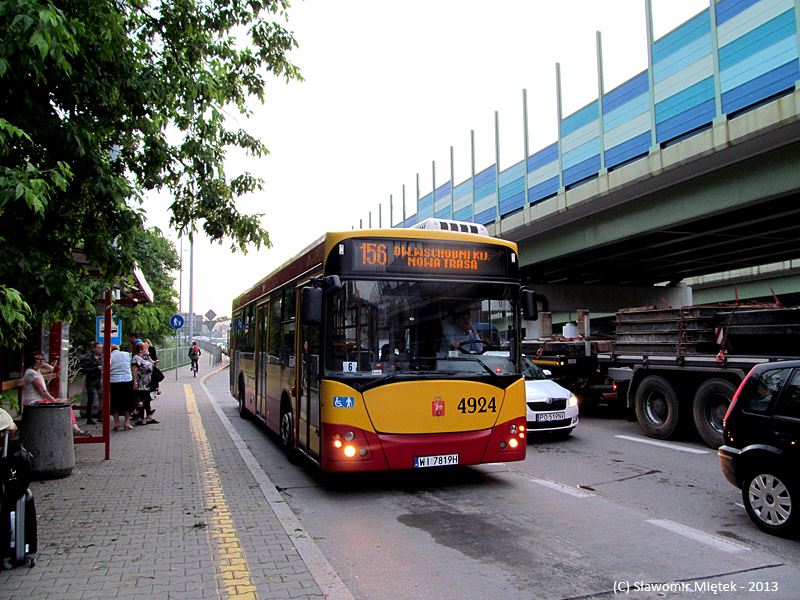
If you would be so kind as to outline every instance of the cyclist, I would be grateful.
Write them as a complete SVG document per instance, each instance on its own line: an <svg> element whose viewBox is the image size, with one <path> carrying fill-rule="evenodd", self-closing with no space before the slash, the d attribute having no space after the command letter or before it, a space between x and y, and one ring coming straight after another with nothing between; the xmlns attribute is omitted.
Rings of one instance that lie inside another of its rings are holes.
<svg viewBox="0 0 800 600"><path fill-rule="evenodd" d="M188 355L191 361L191 368L192 372L196 375L198 368L198 360L201 352L195 341L189 349Z"/></svg>

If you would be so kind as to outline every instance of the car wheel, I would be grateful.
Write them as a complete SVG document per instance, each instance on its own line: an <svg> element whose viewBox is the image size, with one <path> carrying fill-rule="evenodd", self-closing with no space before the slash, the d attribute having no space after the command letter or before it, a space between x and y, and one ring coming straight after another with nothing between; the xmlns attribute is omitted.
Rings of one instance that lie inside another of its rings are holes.
<svg viewBox="0 0 800 600"><path fill-rule="evenodd" d="M696 429L707 445L716 449L723 445L723 421L737 388L730 382L724 379L714 378L706 381L698 388L694 396L693 411L694 421Z"/></svg>
<svg viewBox="0 0 800 600"><path fill-rule="evenodd" d="M643 379L637 388L635 396L635 406L637 419L644 432L651 437L659 439L666 439L672 436L677 428L679 415L677 394L671 384L662 377L651 375Z"/></svg>
<svg viewBox="0 0 800 600"><path fill-rule="evenodd" d="M759 469L753 472L744 479L742 490L742 498L748 514L757 526L764 531L776 535L785 536L795 533L797 529L797 518L795 514L797 509L797 503L800 498L795 480L779 472Z"/></svg>

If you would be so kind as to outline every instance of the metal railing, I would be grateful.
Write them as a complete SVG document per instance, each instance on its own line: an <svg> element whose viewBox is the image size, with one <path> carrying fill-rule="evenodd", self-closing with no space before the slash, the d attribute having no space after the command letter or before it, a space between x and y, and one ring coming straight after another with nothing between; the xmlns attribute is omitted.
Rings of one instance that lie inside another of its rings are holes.
<svg viewBox="0 0 800 600"><path fill-rule="evenodd" d="M220 347L210 343L199 341L197 343L203 353L199 360L208 361L209 365L213 366L222 362L222 350ZM161 371L164 372L175 368L176 360L176 355L175 346L159 349L158 353L159 361L158 366ZM185 366L189 364L190 360L188 356L190 345L179 346L177 354L178 366Z"/></svg>
<svg viewBox="0 0 800 600"><path fill-rule="evenodd" d="M174 347L167 347L159 350L158 355L159 360L158 367L163 372L176 368L176 351ZM177 366L183 366L188 365L190 361L188 354L190 346L180 346L177 351Z"/></svg>

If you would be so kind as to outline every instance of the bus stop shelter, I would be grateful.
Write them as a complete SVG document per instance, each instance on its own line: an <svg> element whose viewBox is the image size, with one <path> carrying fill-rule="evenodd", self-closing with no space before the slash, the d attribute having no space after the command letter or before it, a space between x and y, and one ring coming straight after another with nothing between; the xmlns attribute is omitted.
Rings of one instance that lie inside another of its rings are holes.
<svg viewBox="0 0 800 600"><path fill-rule="evenodd" d="M142 271L135 265L131 277L126 281L118 283L110 289L106 289L102 303L104 321L103 342L102 403L102 436L78 437L74 438L74 444L82 444L101 443L105 444L105 460L110 459L110 372L107 366L110 362L112 321L113 317L112 307L121 305L126 306L135 306L140 304L153 302L153 294ZM90 275L99 276L100 272L88 264L85 254L79 250L75 250L72 255L78 263L86 266Z"/></svg>

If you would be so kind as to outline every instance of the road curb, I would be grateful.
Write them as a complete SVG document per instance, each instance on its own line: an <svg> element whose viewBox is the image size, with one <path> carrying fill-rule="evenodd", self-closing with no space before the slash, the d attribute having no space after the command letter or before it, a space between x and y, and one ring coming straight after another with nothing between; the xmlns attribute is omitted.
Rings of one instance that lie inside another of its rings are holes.
<svg viewBox="0 0 800 600"><path fill-rule="evenodd" d="M226 365L202 377L199 382L203 391L238 451L248 469L256 481L262 494L297 550L312 576L326 597L335 600L355 600L344 584L312 538L304 529L298 519L259 464L216 400L213 394L205 384L205 380L229 367Z"/></svg>

